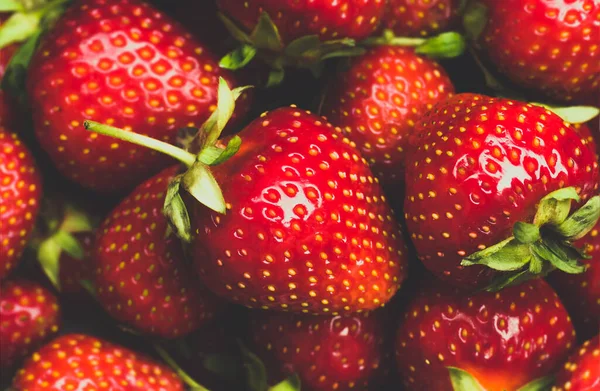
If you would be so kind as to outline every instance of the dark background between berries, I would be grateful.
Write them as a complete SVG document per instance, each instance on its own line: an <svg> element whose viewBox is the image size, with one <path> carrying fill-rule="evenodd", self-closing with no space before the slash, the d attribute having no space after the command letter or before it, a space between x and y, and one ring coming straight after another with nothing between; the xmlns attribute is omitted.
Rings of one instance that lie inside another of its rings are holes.
<svg viewBox="0 0 600 391"><path fill-rule="evenodd" d="M89 296L62 301L63 322L60 334L75 333L84 333L100 337L152 356L156 356L151 344L145 339L115 325L114 321ZM294 104L301 108L317 112L322 94L327 88L328 73L335 73L339 66L344 66L338 63L328 63L320 80L315 79L309 71L289 71L283 84L271 89L257 89L255 100L252 110L246 117L246 123L241 123L237 129L242 129L245 124L265 111ZM83 202L97 206L98 210L107 213L119 201L120 197L99 196L83 189L63 179L55 170L47 155L33 141L33 132L30 125L27 129L22 129L21 135L29 145L44 176L44 189L46 194L51 193L53 189L60 189L61 193L70 195ZM456 86L456 92L487 92L483 76L472 57L466 54L458 58L440 61ZM15 276L23 275L31 278L32 274L39 276L38 281L44 281L50 287L37 265L34 254L26 253ZM225 322L237 327L239 334L243 334L245 327L245 310L241 310L232 316L238 319L229 319ZM176 1L168 0L154 0L150 2L169 13L176 13ZM5 389L11 383L13 373L0 373L0 388ZM393 305L404 305L402 298L406 295L401 292ZM198 15L199 20L214 16ZM411 284L419 279L411 278L407 284ZM397 391L399 386L394 384L393 389ZM402 290L411 290L408 285Z"/></svg>

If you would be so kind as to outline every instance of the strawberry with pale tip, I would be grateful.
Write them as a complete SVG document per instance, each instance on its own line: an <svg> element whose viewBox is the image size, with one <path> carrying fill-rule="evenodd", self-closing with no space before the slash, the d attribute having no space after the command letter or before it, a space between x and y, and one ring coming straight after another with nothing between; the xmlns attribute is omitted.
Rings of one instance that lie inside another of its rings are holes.
<svg viewBox="0 0 600 391"><path fill-rule="evenodd" d="M450 391L454 390L493 391L534 389L547 390L552 380L549 376L568 356L575 338L575 333L567 313L556 294L549 285L540 279L526 282L519 286L511 286L498 293L480 292L467 295L454 288L432 280L425 280L419 292L405 311L402 322L397 332L396 347L397 365L406 387L411 390L423 390ZM535 385L540 388L526 388Z"/></svg>
<svg viewBox="0 0 600 391"><path fill-rule="evenodd" d="M249 307L318 314L336 314L366 311L385 305L397 291L406 276L407 255L401 232L383 193L366 162L348 140L341 137L326 120L294 107L280 109L262 115L229 141L225 149L214 145L233 108L234 94L223 81L220 88L218 108L199 133L202 146L198 155L108 126L86 121L87 129L153 147L179 159L190 168L172 181L166 194L165 209L177 234L191 244L191 257L202 280L209 289L223 297Z"/></svg>
<svg viewBox="0 0 600 391"><path fill-rule="evenodd" d="M406 181L407 191L404 208L408 230L420 259L426 267L440 277L464 288L486 287L495 290L557 269L574 274L583 272L584 268L578 261L582 254L571 244L590 232L600 216L600 197L596 195L599 184L598 161L576 131L555 114L544 108L521 102L472 94L460 94L435 106L418 124L411 140L412 149L407 156Z"/></svg>
<svg viewBox="0 0 600 391"><path fill-rule="evenodd" d="M585 342L572 354L559 372L555 376L555 381L551 391L593 391L600 389L600 338L598 335Z"/></svg>
<svg viewBox="0 0 600 391"><path fill-rule="evenodd" d="M38 283L24 280L11 280L2 282L0 289L0 347L0 368L7 370L16 364L22 358L29 354L46 340L57 333L60 325L60 309L58 300L55 295Z"/></svg>
<svg viewBox="0 0 600 391"><path fill-rule="evenodd" d="M27 82L36 134L40 143L63 175L87 188L102 192L121 192L131 189L140 182L171 164L168 158L145 149L120 143L116 140L87 133L81 127L83 119L95 119L174 143L179 128L199 125L208 118L216 103L218 78L223 76L233 85L235 81L231 73L218 67L218 59L176 22L141 0L80 0L71 6L49 32L45 34L28 70ZM245 94L238 106L240 116L246 109L248 103Z"/></svg>

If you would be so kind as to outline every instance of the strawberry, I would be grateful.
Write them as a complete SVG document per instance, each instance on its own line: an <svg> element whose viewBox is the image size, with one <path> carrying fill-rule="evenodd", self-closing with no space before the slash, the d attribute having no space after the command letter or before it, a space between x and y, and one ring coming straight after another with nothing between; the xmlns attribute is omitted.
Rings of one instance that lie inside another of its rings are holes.
<svg viewBox="0 0 600 391"><path fill-rule="evenodd" d="M44 38L28 71L28 86L37 137L62 174L85 187L101 192L116 192L130 189L140 181L169 165L169 160L148 150L116 142L110 138L90 136L81 127L82 120L91 118L123 127L132 132L143 132L158 139L175 141L178 128L201 124L215 107L218 78L223 75L232 86L235 82L230 73L219 68L217 59L173 20L140 0L79 0L71 7ZM238 107L240 115L246 108L246 99L242 98Z"/></svg>
<svg viewBox="0 0 600 391"><path fill-rule="evenodd" d="M211 291L234 302L250 307L308 313L333 315L371 310L382 306L391 299L405 278L407 261L405 244L397 223L377 181L373 176L366 162L348 140L341 137L326 120L294 107L283 108L261 115L227 143L225 150L214 144L233 108L236 91L230 91L224 81L220 84L218 108L200 131L201 139L207 139L197 155L154 140L151 146L182 161L190 168L172 181L165 202L165 211L178 235L190 244L190 253L201 279ZM87 121L84 125L90 131L120 137L147 146L150 142L141 136L132 137L121 129Z"/></svg>
<svg viewBox="0 0 600 391"><path fill-rule="evenodd" d="M587 124L573 124L573 126L582 138L582 142L588 146L591 151L595 154L599 154L597 147L596 141L592 132L590 128Z"/></svg>
<svg viewBox="0 0 600 391"><path fill-rule="evenodd" d="M466 288L488 286L495 290L556 268L571 273L580 273L584 268L576 262L580 254L569 245L590 231L600 215L600 197L590 197L598 191L598 163L594 155L582 142L580 135L557 115L541 107L515 101L472 94L459 94L435 107L418 124L412 141L414 145L407 157L406 182L407 191L404 207L408 230L421 260L427 268L442 278ZM589 201L569 217L571 201Z"/></svg>
<svg viewBox="0 0 600 391"><path fill-rule="evenodd" d="M41 197L41 181L32 156L17 135L5 129L0 118L0 220L2 224L0 228L0 279L4 278L17 264L24 249L35 222Z"/></svg>
<svg viewBox="0 0 600 391"><path fill-rule="evenodd" d="M389 8L384 17L382 24L387 28L393 30L396 35L416 37L421 36L428 36L449 30L455 25L458 19L461 0L389 0Z"/></svg>
<svg viewBox="0 0 600 391"><path fill-rule="evenodd" d="M497 1L473 2L465 18L468 22L466 27L484 57L501 73L521 88L530 90L553 100L564 102L586 103L595 96L596 103L600 85L600 48L595 37L600 36L600 2L593 0L505 0Z"/></svg>
<svg viewBox="0 0 600 391"><path fill-rule="evenodd" d="M407 388L411 390L426 390L447 391L462 389L495 391L515 390L541 377L549 375L568 356L575 334L567 313L553 290L541 278L510 287L498 293L480 292L468 295L436 281L425 281L421 289L404 314L404 319L397 332L396 347L396 356L398 368ZM452 388L451 379L453 383L466 378L474 379L481 388Z"/></svg>
<svg viewBox="0 0 600 391"><path fill-rule="evenodd" d="M107 312L116 319L137 331L167 338L172 338L189 333L212 318L218 306L216 299L200 288L188 268L181 245L174 235L166 239L167 221L161 212L168 184L177 172L177 167L170 167L140 185L115 208L98 229L94 254L91 260L95 271L94 279L99 300Z"/></svg>
<svg viewBox="0 0 600 391"><path fill-rule="evenodd" d="M328 92L322 112L333 123L341 128L344 135L356 143L362 154L370 163L373 171L385 185L404 181L404 151L408 147L407 140L408 136L421 116L435 104L448 98L454 93L454 86L441 66L433 61L416 55L412 50L399 47L381 46L372 49L364 55L354 59L349 69L336 77Z"/></svg>
<svg viewBox="0 0 600 391"><path fill-rule="evenodd" d="M568 360L560 371L556 375L555 385L552 387L552 391L593 391L600 388L600 368L598 364L600 357L600 341L598 335L590 340L586 341Z"/></svg>
<svg viewBox="0 0 600 391"><path fill-rule="evenodd" d="M568 310L579 336L580 340L585 340L593 336L598 333L600 326L600 265L598 264L600 257L600 222L590 233L587 237L583 239L577 244L584 249L590 258L583 261L587 268L585 272L581 274L567 274L560 271L554 272L548 276L548 280L556 291Z"/></svg>
<svg viewBox="0 0 600 391"><path fill-rule="evenodd" d="M30 281L20 280L2 282L0 297L0 346L0 368L7 369L13 366L16 361L29 354L48 338L57 333L60 321L60 312L58 300L50 291L38 284Z"/></svg>
<svg viewBox="0 0 600 391"><path fill-rule="evenodd" d="M269 383L275 383L293 374L297 374L302 385L302 390L318 391L333 390L341 391L378 389L375 384L380 385L388 359L384 318L380 312L361 314L347 317L335 316L314 316L256 311L251 316L250 331L255 352L263 361L269 373Z"/></svg>
<svg viewBox="0 0 600 391"><path fill-rule="evenodd" d="M68 334L55 339L33 354L19 371L13 381L13 387L19 390L37 390L60 391L75 390L108 389L116 391L173 391L184 390L183 383L172 370L145 357L139 355L128 349L91 336L80 334Z"/></svg>

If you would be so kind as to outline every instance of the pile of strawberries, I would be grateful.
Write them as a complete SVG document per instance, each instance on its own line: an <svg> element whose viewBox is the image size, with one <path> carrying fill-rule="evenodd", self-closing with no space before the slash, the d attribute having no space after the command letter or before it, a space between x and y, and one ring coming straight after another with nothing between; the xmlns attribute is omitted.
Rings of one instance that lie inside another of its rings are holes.
<svg viewBox="0 0 600 391"><path fill-rule="evenodd" d="M0 388L19 391L169 391L174 390L227 391L600 391L600 176L598 161L600 86L600 0L10 0L0 4Z"/></svg>

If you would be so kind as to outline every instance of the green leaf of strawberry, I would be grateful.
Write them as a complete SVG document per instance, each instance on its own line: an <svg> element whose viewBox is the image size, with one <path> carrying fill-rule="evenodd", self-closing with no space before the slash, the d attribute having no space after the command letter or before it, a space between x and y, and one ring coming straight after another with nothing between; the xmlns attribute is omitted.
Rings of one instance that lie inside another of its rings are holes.
<svg viewBox="0 0 600 391"><path fill-rule="evenodd" d="M253 46L244 44L239 47L226 55L221 59L219 65L223 68L231 70L237 70L243 68L253 60L257 53L257 49Z"/></svg>
<svg viewBox="0 0 600 391"><path fill-rule="evenodd" d="M469 373L461 369L453 367L448 367L449 374L452 385L454 391L485 391L479 382Z"/></svg>
<svg viewBox="0 0 600 391"><path fill-rule="evenodd" d="M177 176L174 180L169 183L164 201L163 212L167 219L171 228L180 239L187 243L191 242L191 224L189 215L181 196L180 190L182 178L181 176Z"/></svg>

